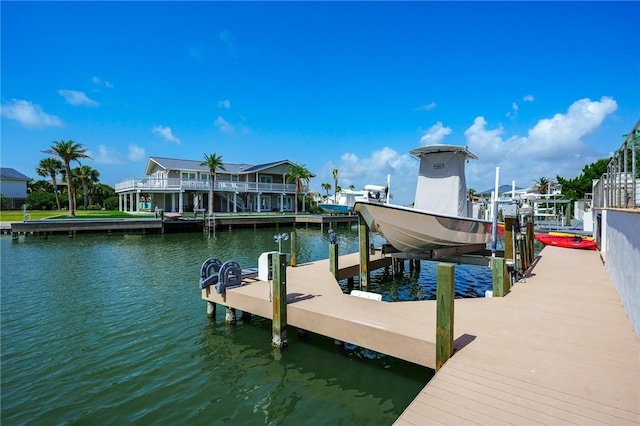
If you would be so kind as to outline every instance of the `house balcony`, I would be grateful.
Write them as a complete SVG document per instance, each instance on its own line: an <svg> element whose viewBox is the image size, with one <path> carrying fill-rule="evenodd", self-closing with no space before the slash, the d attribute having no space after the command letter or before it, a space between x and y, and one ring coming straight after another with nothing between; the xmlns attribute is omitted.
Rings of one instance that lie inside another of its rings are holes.
<svg viewBox="0 0 640 426"><path fill-rule="evenodd" d="M116 183L115 188L116 193L143 192L156 192L160 193L188 191L209 192L210 182L206 180L173 178L135 178L126 180ZM214 191L241 193L266 193L289 194L295 194L295 184L270 183L254 182L247 182L216 180L214 188ZM307 192L308 188L304 185L303 193Z"/></svg>

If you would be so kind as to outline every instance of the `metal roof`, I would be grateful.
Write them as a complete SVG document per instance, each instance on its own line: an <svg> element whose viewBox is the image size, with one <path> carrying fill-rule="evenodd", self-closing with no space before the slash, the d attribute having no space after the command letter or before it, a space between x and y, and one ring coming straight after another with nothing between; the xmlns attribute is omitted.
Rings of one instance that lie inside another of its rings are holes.
<svg viewBox="0 0 640 426"><path fill-rule="evenodd" d="M150 173L152 162L167 170L186 170L193 171L208 172L208 167L199 165L202 161L178 159L159 157L149 157L146 173L147 175ZM287 160L283 160L255 165L244 163L223 163L224 168L223 172L233 174L253 173L283 164L294 164Z"/></svg>
<svg viewBox="0 0 640 426"><path fill-rule="evenodd" d="M2 167L1 169L0 167L0 178L4 179L23 180L28 181L32 179L27 176L23 174L12 168L6 168Z"/></svg>

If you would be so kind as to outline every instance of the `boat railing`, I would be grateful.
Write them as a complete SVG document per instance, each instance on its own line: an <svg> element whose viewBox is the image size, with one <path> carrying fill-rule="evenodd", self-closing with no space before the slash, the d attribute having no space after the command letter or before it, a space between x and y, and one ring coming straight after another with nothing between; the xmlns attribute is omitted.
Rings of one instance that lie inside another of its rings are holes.
<svg viewBox="0 0 640 426"><path fill-rule="evenodd" d="M625 141L621 146L613 155L607 167L607 172L598 180L593 183L593 206L600 208L626 208L633 209L640 208L640 169L639 165L640 149L640 119L631 132L626 137Z"/></svg>

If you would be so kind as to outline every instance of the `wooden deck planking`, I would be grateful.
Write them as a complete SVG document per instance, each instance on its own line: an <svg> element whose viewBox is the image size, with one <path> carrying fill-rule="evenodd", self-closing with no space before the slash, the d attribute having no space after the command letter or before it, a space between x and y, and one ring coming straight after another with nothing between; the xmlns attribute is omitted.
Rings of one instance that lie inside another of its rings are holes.
<svg viewBox="0 0 640 426"><path fill-rule="evenodd" d="M450 359L405 411L396 424L431 424L432 420L448 424L458 424L460 418L480 419L480 415L496 419L495 423L534 424L640 424L640 346L597 252L546 247L530 278L516 284L507 297L488 300L455 300L455 336L464 333L477 337ZM431 399L448 401L459 408L453 414ZM444 417L445 410L451 417Z"/></svg>
<svg viewBox="0 0 640 426"><path fill-rule="evenodd" d="M432 368L435 364L435 300L404 307L402 303L385 303L344 294L329 271L328 259L287 268L287 319L289 325L363 347ZM203 299L229 306L267 318L272 318L272 307L269 301L269 284L261 281L254 281L242 286L227 290L224 298L211 290L202 290ZM348 268L359 261L358 253L340 257L340 268Z"/></svg>
<svg viewBox="0 0 640 426"><path fill-rule="evenodd" d="M543 251L531 277L516 284L505 298L455 299L455 335L457 352L422 391L397 421L397 425L451 424L640 424L640 347L614 289L597 253L549 247ZM435 301L385 303L344 295L329 271L327 260L287 268L288 304L288 321L291 325L433 368L435 361ZM224 301L220 295L203 293L203 298L270 318L272 314L268 282L255 281L247 285L228 290ZM350 268L359 261L358 253L340 257L340 267Z"/></svg>

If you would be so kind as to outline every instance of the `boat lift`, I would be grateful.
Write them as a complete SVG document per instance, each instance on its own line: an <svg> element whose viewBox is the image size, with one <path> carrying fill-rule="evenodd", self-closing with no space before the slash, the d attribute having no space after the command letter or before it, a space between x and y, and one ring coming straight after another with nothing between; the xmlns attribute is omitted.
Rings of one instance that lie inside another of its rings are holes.
<svg viewBox="0 0 640 426"><path fill-rule="evenodd" d="M228 261L223 264L220 260L213 258L209 258L202 264L199 284L201 290L213 286L218 294L224 294L227 288L237 287L242 285L243 279L248 278L253 278L258 276L258 268L251 268L241 269L238 263L232 260Z"/></svg>

